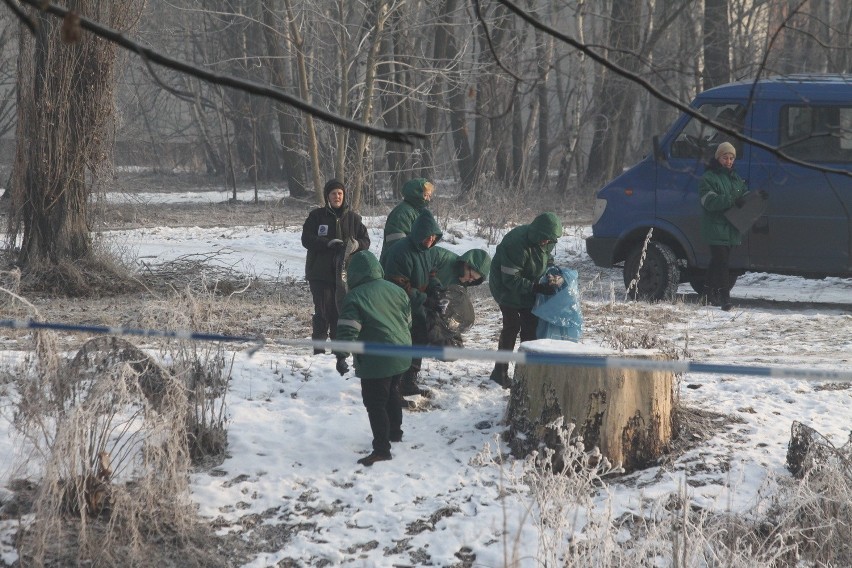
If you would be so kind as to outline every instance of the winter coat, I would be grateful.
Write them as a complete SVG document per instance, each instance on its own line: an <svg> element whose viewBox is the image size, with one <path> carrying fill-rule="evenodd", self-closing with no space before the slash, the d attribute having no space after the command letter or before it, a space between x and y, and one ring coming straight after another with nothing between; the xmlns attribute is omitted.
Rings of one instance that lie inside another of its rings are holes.
<svg viewBox="0 0 852 568"><path fill-rule="evenodd" d="M701 225L701 234L704 241L710 245L724 245L733 246L742 244L742 236L736 228L725 217L724 212L733 206L736 199L744 195L747 191L745 181L739 176L735 170L726 168L714 160L702 176L699 187L700 200L703 210Z"/></svg>
<svg viewBox="0 0 852 568"><path fill-rule="evenodd" d="M408 181L403 185L401 192L403 199L389 214L386 220L383 235L384 235L382 248L379 259L383 267L387 253L392 244L408 235L420 211L428 207L428 203L424 197L424 186L429 181L424 178L416 178Z"/></svg>
<svg viewBox="0 0 852 568"><path fill-rule="evenodd" d="M548 264L552 259L550 254L562 232L561 222L555 214L548 212L537 216L531 224L518 226L507 233L497 247L491 266L488 280L491 294L499 305L517 309L530 309L534 306L535 295L532 290L533 286L545 272ZM552 241L544 246L540 244L544 240Z"/></svg>
<svg viewBox="0 0 852 568"><path fill-rule="evenodd" d="M383 279L383 272L376 257L369 251L363 251L352 255L348 269L349 291L344 298L337 324L337 340L411 346L411 315L409 298L400 287ZM410 367L412 358L405 356L382 356L366 354L354 354L355 375L362 379L386 378L402 373Z"/></svg>
<svg viewBox="0 0 852 568"><path fill-rule="evenodd" d="M411 299L412 313L415 323L425 323L424 303L429 293L440 286L434 271L434 260L429 248L424 247L423 241L431 235L437 235L436 245L440 240L443 234L429 209L423 209L415 221L409 234L403 239L391 244L383 265L385 279L395 283L406 291Z"/></svg>
<svg viewBox="0 0 852 568"><path fill-rule="evenodd" d="M429 250L434 259L433 264L438 279L444 288L452 285L469 286L481 284L488 275L491 264L491 259L486 250L476 249L467 251L460 256L444 248L438 246L434 246ZM463 274L465 263L483 276L480 280L462 284L459 279Z"/></svg>
<svg viewBox="0 0 852 568"><path fill-rule="evenodd" d="M367 250L370 245L369 235L360 215L351 210L346 202L348 196L344 194L344 202L340 209L335 209L328 205L328 196L326 195L326 205L311 211L303 225L301 240L303 247L307 249L305 272L306 280L318 280L330 282L336 282L343 267L343 257L345 249L328 248L328 242L333 239L339 239L346 243L353 238L357 244L356 251Z"/></svg>

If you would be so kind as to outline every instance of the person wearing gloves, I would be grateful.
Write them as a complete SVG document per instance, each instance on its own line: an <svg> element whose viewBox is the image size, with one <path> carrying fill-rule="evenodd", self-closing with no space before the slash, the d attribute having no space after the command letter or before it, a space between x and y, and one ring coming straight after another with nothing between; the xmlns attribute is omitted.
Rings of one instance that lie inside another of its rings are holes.
<svg viewBox="0 0 852 568"><path fill-rule="evenodd" d="M337 340L359 342L411 346L411 310L408 295L399 287L384 279L382 268L371 251L360 251L351 257L348 273L349 290L343 300L337 326ZM360 464L370 466L377 462L392 459L391 442L400 442L403 436L401 398L398 392L400 377L410 366L412 358L403 356L381 356L365 354L354 354L355 375L361 379L362 400L367 412L373 437L372 452L367 456L356 461ZM349 370L346 361L348 354L336 352L338 373L343 377Z"/></svg>
<svg viewBox="0 0 852 568"><path fill-rule="evenodd" d="M347 202L344 184L336 179L330 179L324 187L324 206L311 211L303 225L301 240L303 246L307 251L305 273L313 299L314 307L311 339L323 341L329 338L335 339L335 329L338 316L338 299L342 298L343 274L348 253L368 249L370 245L369 235L360 215L351 210ZM324 349L314 348L314 354L325 353Z"/></svg>
<svg viewBox="0 0 852 568"><path fill-rule="evenodd" d="M434 191L434 185L424 178L415 178L406 182L401 189L403 200L389 213L384 227L382 248L379 257L380 263L384 266L387 253L393 243L406 237L411 230L412 226L420 211L428 207Z"/></svg>
<svg viewBox="0 0 852 568"><path fill-rule="evenodd" d="M401 287L408 295L411 301L412 323L412 340L414 345L428 345L428 332L427 309L440 309L437 294L442 285L436 276L433 257L430 249L441 240L443 234L429 209L422 209L412 226L411 231L407 236L391 245L382 264L385 278ZM403 377L400 384L400 392L402 396L409 396L427 394L417 384L422 359L414 357L410 368Z"/></svg>
<svg viewBox="0 0 852 568"><path fill-rule="evenodd" d="M445 288L454 285L458 285L465 288L482 284L489 272L491 264L491 259L487 251L480 249L473 249L459 255L439 246L435 246L430 249L434 259L433 263L437 278Z"/></svg>
<svg viewBox="0 0 852 568"><path fill-rule="evenodd" d="M729 267L729 258L732 247L742 244L742 236L735 226L728 220L724 213L732 207L742 207L745 202L746 183L733 168L736 157L735 147L730 142L722 142L716 149L714 158L703 174L699 186L700 203L703 209L701 224L702 239L710 246L711 258L707 271L706 294L707 302L726 311L732 308L730 297L731 281ZM762 190L758 194L764 199L768 198L768 193Z"/></svg>
<svg viewBox="0 0 852 568"><path fill-rule="evenodd" d="M491 293L502 313L502 327L498 343L499 350L514 350L519 332L521 342L535 339L538 319L531 311L535 302L536 294L553 295L557 289L555 285L538 282L553 260L551 254L558 239L562 234L562 225L557 215L551 212L539 214L529 225L521 225L507 232L497 247L490 269L488 280ZM508 375L508 363L497 362L489 378L505 388L510 388L511 384Z"/></svg>

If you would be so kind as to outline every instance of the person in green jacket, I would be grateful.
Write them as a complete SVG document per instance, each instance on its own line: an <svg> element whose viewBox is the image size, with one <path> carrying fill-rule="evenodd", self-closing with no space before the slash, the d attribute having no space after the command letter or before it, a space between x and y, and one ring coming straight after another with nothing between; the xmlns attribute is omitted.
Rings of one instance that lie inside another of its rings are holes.
<svg viewBox="0 0 852 568"><path fill-rule="evenodd" d="M352 255L348 271L349 290L343 300L337 325L337 340L410 346L411 342L411 310L408 295L399 287L384 279L384 274L375 255L369 251L361 251ZM358 460L361 465L369 466L378 461L392 460L391 442L400 442L403 436L401 399L398 389L401 376L410 366L412 358L405 356L382 356L365 354L354 354L355 375L361 379L362 400L367 412L373 437L371 454ZM349 371L346 362L349 353L335 353L338 357L337 371L343 376Z"/></svg>
<svg viewBox="0 0 852 568"><path fill-rule="evenodd" d="M744 203L744 197L747 192L746 183L733 168L736 157L736 150L730 142L722 142L716 150L714 158L702 176L699 187L700 202L703 209L701 224L702 239L710 246L711 258L707 272L706 296L709 303L726 311L731 310L729 258L732 247L742 244L742 235L729 221L724 213L732 207L741 207Z"/></svg>
<svg viewBox="0 0 852 568"><path fill-rule="evenodd" d="M435 246L430 249L434 259L433 263L437 277L443 287L458 285L464 287L475 286L483 283L490 270L491 259L487 251L480 249L472 249L460 255L439 246Z"/></svg>
<svg viewBox="0 0 852 568"><path fill-rule="evenodd" d="M422 209L418 215L412 226L410 233L390 246L382 265L386 279L400 286L408 295L411 301L412 321L412 339L414 345L428 345L428 323L426 313L426 309L438 309L439 300L436 295L442 285L436 276L433 257L429 250L442 239L443 234L429 209ZM429 394L416 386L422 360L414 357L410 368L403 377L400 384L400 391L403 396L422 395Z"/></svg>
<svg viewBox="0 0 852 568"><path fill-rule="evenodd" d="M415 178L406 182L401 189L403 199L389 214L386 220L383 235L383 243L379 258L381 264L384 265L387 252L392 244L408 235L415 220L420 211L428 207L434 191L434 185L425 178Z"/></svg>
<svg viewBox="0 0 852 568"><path fill-rule="evenodd" d="M562 232L562 225L557 215L551 212L539 214L529 225L521 225L507 232L497 247L490 269L488 280L491 293L500 308L503 322L498 344L500 350L514 350L518 333L522 342L535 339L538 319L531 311L534 305L536 294L553 295L556 291L556 287L547 283L539 283L539 279L543 276L552 260L551 254ZM497 362L489 378L505 388L510 388L511 384L508 375L508 363Z"/></svg>

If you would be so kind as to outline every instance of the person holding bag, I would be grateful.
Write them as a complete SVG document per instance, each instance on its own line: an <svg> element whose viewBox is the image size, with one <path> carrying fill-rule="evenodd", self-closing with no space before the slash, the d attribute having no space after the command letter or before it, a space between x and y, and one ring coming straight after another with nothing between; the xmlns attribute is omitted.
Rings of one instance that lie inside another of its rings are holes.
<svg viewBox="0 0 852 568"><path fill-rule="evenodd" d="M540 280L553 260L551 254L562 232L561 222L555 213L548 212L538 215L529 225L521 225L506 233L497 248L491 264L488 280L491 293L500 308L503 320L498 345L499 350L514 350L519 332L521 342L536 339L538 319L532 312L537 294L552 295L557 292L557 287L547 282L541 284ZM510 388L511 384L508 375L508 363L497 362L489 378L504 388Z"/></svg>

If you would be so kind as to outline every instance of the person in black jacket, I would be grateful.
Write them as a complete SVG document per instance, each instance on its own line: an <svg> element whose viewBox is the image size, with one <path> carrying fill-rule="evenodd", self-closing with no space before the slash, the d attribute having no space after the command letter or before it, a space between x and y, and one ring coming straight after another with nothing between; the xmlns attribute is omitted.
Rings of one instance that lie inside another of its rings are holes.
<svg viewBox="0 0 852 568"><path fill-rule="evenodd" d="M312 320L312 340L335 339L339 304L346 292L345 269L349 257L355 252L369 249L370 240L360 215L351 210L346 199L346 191L342 182L331 178L324 187L325 206L312 210L304 223L301 239L302 245L307 249L306 266L306 276L314 301L314 314ZM325 349L315 348L314 354L325 353Z"/></svg>

